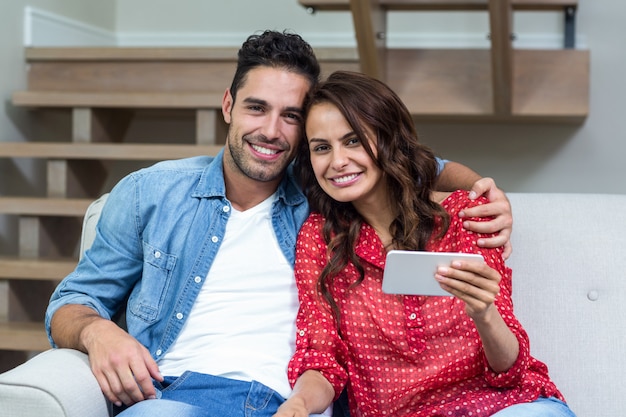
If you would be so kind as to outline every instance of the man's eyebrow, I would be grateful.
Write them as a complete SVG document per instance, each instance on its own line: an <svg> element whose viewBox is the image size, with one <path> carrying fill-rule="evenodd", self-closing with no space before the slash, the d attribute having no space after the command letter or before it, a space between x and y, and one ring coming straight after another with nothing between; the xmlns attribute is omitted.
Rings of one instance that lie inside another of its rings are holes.
<svg viewBox="0 0 626 417"><path fill-rule="evenodd" d="M270 107L269 103L265 100L259 98L253 97L248 97L244 98L243 102L250 104L254 104L261 105L266 107ZM303 113L303 109L300 107L289 106L285 108L282 110L284 111L299 113L301 116Z"/></svg>
<svg viewBox="0 0 626 417"><path fill-rule="evenodd" d="M243 101L247 103L254 104L258 104L266 106L269 104L266 102L268 101L253 97L245 97Z"/></svg>

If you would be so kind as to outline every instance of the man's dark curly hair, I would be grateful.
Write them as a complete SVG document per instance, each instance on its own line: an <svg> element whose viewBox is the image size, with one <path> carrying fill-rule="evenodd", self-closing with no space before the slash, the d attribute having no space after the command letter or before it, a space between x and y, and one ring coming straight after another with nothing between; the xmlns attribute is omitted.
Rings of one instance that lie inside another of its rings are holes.
<svg viewBox="0 0 626 417"><path fill-rule="evenodd" d="M309 80L311 88L319 82L320 70L319 64L311 46L298 35L293 33L266 30L262 33L249 36L238 52L238 61L236 71L230 89L233 100L236 100L237 91L243 85L250 70L261 66L285 69L304 76Z"/></svg>

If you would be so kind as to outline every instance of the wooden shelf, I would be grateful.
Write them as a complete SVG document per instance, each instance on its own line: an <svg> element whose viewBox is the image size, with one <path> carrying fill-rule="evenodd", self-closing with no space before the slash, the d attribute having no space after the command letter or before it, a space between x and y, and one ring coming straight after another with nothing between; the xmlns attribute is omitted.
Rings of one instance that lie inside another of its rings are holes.
<svg viewBox="0 0 626 417"><path fill-rule="evenodd" d="M0 350L33 351L43 351L49 349L50 345L42 322L19 322L0 322Z"/></svg>
<svg viewBox="0 0 626 417"><path fill-rule="evenodd" d="M201 155L215 156L222 149L223 145L192 145L170 144L141 144L119 143L76 143L72 142L62 143L40 142L0 142L0 157L21 158L39 158L73 160L120 160L143 161L156 161L168 159L177 159Z"/></svg>
<svg viewBox="0 0 626 417"><path fill-rule="evenodd" d="M12 100L14 105L26 107L59 107L108 108L133 108L152 109L156 108L167 109L200 109L204 108L221 109L223 93L171 93L149 92L103 92L99 91L87 92L41 91L18 91L13 94Z"/></svg>
<svg viewBox="0 0 626 417"><path fill-rule="evenodd" d="M20 258L0 257L0 279L37 280L44 280L59 281L72 272L77 263L77 259L70 258L58 259L44 259L40 258L36 259Z"/></svg>
<svg viewBox="0 0 626 417"><path fill-rule="evenodd" d="M72 217L83 217L87 208L94 199L84 198L63 198L41 197L0 197L0 214L9 214L27 216L49 216Z"/></svg>
<svg viewBox="0 0 626 417"><path fill-rule="evenodd" d="M495 115L493 109L490 58L490 51L484 50L389 49L387 53L387 77L389 85L399 94L416 119L427 120L505 121L512 120L533 122L549 121L554 122L581 123L588 114L588 98L589 56L588 51L560 50L549 51L539 50L514 50L515 66L513 76L513 99L511 115Z"/></svg>

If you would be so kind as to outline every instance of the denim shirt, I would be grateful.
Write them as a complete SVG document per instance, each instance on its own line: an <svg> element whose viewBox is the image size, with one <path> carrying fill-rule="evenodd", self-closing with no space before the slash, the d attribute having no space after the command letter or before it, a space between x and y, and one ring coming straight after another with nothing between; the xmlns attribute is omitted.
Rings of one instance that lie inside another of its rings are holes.
<svg viewBox="0 0 626 417"><path fill-rule="evenodd" d="M50 335L50 319L59 307L69 304L79 304L91 307L108 320L127 302L126 317L128 332L149 349L154 359L158 360L175 341L188 315L219 249L231 211L231 203L226 199L223 172L223 150L215 158L200 156L181 160L161 162L128 175L118 183L110 193L97 226L95 239L91 248L87 250L75 270L62 281L54 292L46 313L45 323L51 345L56 346ZM272 210L272 223L279 244L287 260L293 265L295 258L295 246L298 231L308 215L308 203L289 172L280 183Z"/></svg>

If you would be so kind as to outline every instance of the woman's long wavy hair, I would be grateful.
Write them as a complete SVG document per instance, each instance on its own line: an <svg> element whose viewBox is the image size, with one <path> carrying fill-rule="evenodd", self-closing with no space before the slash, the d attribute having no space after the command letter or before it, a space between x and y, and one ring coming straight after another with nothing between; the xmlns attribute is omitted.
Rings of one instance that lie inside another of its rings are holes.
<svg viewBox="0 0 626 417"><path fill-rule="evenodd" d="M444 209L430 199L438 173L438 165L432 150L419 142L411 114L401 100L386 84L364 74L346 71L336 71L310 92L305 107L305 115L316 104L328 103L337 107L374 162L382 171L391 199L390 204L396 216L390 227L393 249L424 250L435 229L438 217L442 222L442 233L447 230L449 219ZM318 291L328 303L337 321L339 322L339 310L331 291L335 276L351 262L356 267L360 277L353 285L358 285L364 280L364 269L354 250L364 220L351 203L338 202L325 193L316 180L311 164L307 138L301 142L294 167L294 171L306 194L312 211L321 213L326 220L322 233L328 248L329 260L318 280ZM366 135L366 125L376 136L376 154L372 149Z"/></svg>

